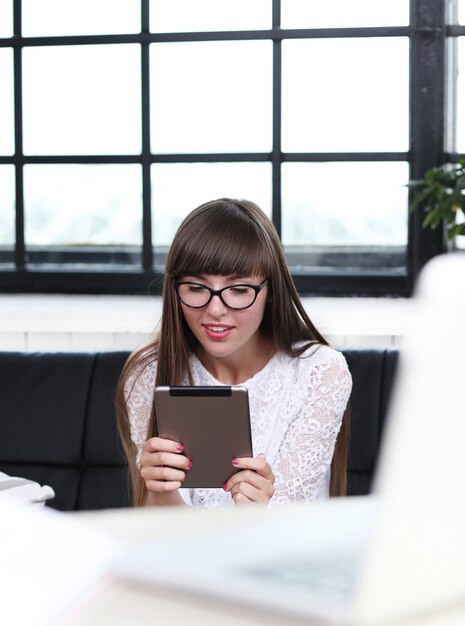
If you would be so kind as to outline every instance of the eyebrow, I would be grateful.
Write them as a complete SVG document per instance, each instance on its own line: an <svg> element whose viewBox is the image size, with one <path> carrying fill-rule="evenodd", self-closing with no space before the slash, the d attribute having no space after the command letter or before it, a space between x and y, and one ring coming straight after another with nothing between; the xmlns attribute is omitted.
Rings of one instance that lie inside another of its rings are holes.
<svg viewBox="0 0 465 626"><path fill-rule="evenodd" d="M231 275L227 275L224 277L228 280L250 279L253 278L249 275L237 274L233 274ZM196 278L203 280L206 280L206 274L198 273L189 273L184 276Z"/></svg>
<svg viewBox="0 0 465 626"><path fill-rule="evenodd" d="M227 278L231 280L244 279L253 278L249 275L235 274L234 275L230 275L225 278Z"/></svg>

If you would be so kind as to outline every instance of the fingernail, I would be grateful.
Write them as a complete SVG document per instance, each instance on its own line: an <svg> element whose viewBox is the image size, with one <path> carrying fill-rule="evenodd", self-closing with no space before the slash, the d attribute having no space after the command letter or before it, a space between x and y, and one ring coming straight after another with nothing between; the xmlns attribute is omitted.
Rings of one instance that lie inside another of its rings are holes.
<svg viewBox="0 0 465 626"><path fill-rule="evenodd" d="M227 483L226 482L223 486L223 489L226 491L228 491L227 487Z"/></svg>
<svg viewBox="0 0 465 626"><path fill-rule="evenodd" d="M184 446L182 444L178 444L177 443L176 448L178 451L182 451L184 450Z"/></svg>
<svg viewBox="0 0 465 626"><path fill-rule="evenodd" d="M189 460L187 467L189 470L192 466L193 465L191 460Z"/></svg>
<svg viewBox="0 0 465 626"><path fill-rule="evenodd" d="M236 458L232 460L232 464L234 465L238 465L239 463L239 459Z"/></svg>

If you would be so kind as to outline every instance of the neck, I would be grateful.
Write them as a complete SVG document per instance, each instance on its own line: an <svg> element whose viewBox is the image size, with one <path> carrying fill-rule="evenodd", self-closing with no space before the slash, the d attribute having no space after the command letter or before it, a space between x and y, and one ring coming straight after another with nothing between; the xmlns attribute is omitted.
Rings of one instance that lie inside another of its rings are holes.
<svg viewBox="0 0 465 626"><path fill-rule="evenodd" d="M257 341L245 347L240 351L228 356L219 358L213 357L200 347L196 352L198 357L206 369L218 380L224 384L229 385L233 385L240 384L252 377L265 366L275 351L273 343L269 338L261 337L257 337Z"/></svg>

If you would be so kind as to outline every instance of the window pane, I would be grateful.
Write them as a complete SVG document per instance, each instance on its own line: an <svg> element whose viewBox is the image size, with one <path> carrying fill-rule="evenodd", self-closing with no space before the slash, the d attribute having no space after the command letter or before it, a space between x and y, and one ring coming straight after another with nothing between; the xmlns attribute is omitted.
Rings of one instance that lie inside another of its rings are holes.
<svg viewBox="0 0 465 626"><path fill-rule="evenodd" d="M0 155L10 155L14 153L14 109L13 86L13 51L8 49L0 49Z"/></svg>
<svg viewBox="0 0 465 626"><path fill-rule="evenodd" d="M159 153L194 152L242 152L271 150L272 68L272 43L267 41L238 42L164 43L151 45L151 128L152 150Z"/></svg>
<svg viewBox="0 0 465 626"><path fill-rule="evenodd" d="M271 28L271 0L233 0L191 0L150 0L150 31L158 32L221 31L266 29Z"/></svg>
<svg viewBox="0 0 465 626"><path fill-rule="evenodd" d="M22 27L24 36L61 36L74 35L135 33L140 31L140 1L127 0L22 0Z"/></svg>
<svg viewBox="0 0 465 626"><path fill-rule="evenodd" d="M55 46L47 48L35 47L23 49L24 148L26 154L94 154L137 153L141 151L140 108L140 51L137 45L91 45L87 46Z"/></svg>
<svg viewBox="0 0 465 626"><path fill-rule="evenodd" d="M119 246L140 245L142 237L142 191L140 166L136 165L26 165L24 173L25 177L25 221L26 243L30 246L68 246L115 245Z"/></svg>
<svg viewBox="0 0 465 626"><path fill-rule="evenodd" d="M0 0L0 37L11 37L13 34L13 0Z"/></svg>
<svg viewBox="0 0 465 626"><path fill-rule="evenodd" d="M465 37L458 37L458 68L457 91L457 151L461 153L465 152Z"/></svg>
<svg viewBox="0 0 465 626"><path fill-rule="evenodd" d="M0 165L0 172L0 246L9 246L13 247L15 242L15 174L13 165Z"/></svg>
<svg viewBox="0 0 465 626"><path fill-rule="evenodd" d="M407 25L409 21L409 0L389 0L389 2L378 2L371 0L328 0L322 2L317 0L281 0L281 28L319 28L344 27L393 26Z"/></svg>
<svg viewBox="0 0 465 626"><path fill-rule="evenodd" d="M408 147L408 47L408 38L364 39L295 40L283 42L283 150L292 152L371 151L406 151Z"/></svg>
<svg viewBox="0 0 465 626"><path fill-rule="evenodd" d="M155 246L169 246L177 228L184 217L199 204L218 198L227 197L248 199L256 203L270 216L271 212L271 163L207 163L181 164L156 164L152 167L153 241Z"/></svg>
<svg viewBox="0 0 465 626"><path fill-rule="evenodd" d="M403 246L407 244L408 201L406 184L408 180L408 164L395 162L374 163L370 162L342 163L284 163L282 167L282 190L283 194L282 227L283 242L285 246Z"/></svg>
<svg viewBox="0 0 465 626"><path fill-rule="evenodd" d="M465 37L458 37L458 63L457 86L457 128L456 145L458 153L465 153L465 117L464 113L465 101ZM465 24L465 0L460 0L459 5L459 23ZM458 249L465 251L465 236L456 236L455 243ZM457 211L457 223L461 223L464 219L464 215L463 211Z"/></svg>
<svg viewBox="0 0 465 626"><path fill-rule="evenodd" d="M458 0L458 23L463 25L464 23L465 25L465 0Z"/></svg>
<svg viewBox="0 0 465 626"><path fill-rule="evenodd" d="M458 249L461 250L465 251L465 236L457 236L456 238L456 242L455 242Z"/></svg>

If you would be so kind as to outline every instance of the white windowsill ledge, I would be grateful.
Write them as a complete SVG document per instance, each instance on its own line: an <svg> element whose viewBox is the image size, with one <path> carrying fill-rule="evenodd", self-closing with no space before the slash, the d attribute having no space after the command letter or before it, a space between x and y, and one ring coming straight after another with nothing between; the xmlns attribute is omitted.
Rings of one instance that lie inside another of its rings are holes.
<svg viewBox="0 0 465 626"><path fill-rule="evenodd" d="M125 296L30 295L0 295L0 332L24 333L141 333L149 335L155 330L161 314L161 297ZM411 299L397 298L303 298L304 305L310 317L322 334L332 336L402 336L408 333L414 321L412 312L415 305Z"/></svg>

